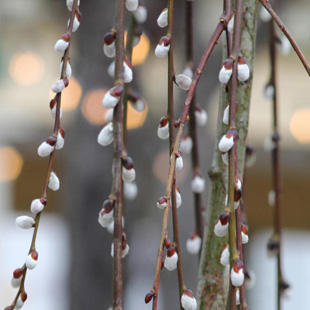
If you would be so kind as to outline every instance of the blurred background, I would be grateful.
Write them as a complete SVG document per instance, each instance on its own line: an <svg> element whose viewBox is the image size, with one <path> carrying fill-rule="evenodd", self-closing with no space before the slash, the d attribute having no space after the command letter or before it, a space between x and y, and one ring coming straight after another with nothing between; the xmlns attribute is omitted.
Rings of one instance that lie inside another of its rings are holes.
<svg viewBox="0 0 310 310"><path fill-rule="evenodd" d="M115 1L82 0L80 7L83 17L80 28L73 36L70 53L73 72L69 87L64 91L62 103L63 115L61 122L66 131L66 143L63 151L57 152L54 169L60 178L61 186L60 191L47 193L49 201L41 220L37 241L39 263L35 270L27 274L26 287L28 298L24 310L58 310L94 308L107 309L111 305L112 260L110 254L112 236L97 223L98 214L111 189L112 145L104 148L97 144L97 135L105 122L107 114L100 103L104 94L114 81L106 74L110 61L102 52L103 36L113 26ZM63 0L29 0L25 3L17 0L2 0L0 4L0 199L0 306L5 307L11 303L17 292L10 285L13 270L21 266L28 253L32 231L22 231L14 225L16 216L28 214L31 201L41 195L47 170L47 159L38 157L35 149L52 133L53 123L49 107L52 83L59 78L59 65L61 56L54 51L54 44L66 30L69 13ZM160 117L166 113L166 60L156 58L153 51L164 30L157 27L156 20L162 9L166 7L166 1L145 1L149 19L141 26L143 33L139 44L134 50L134 88L142 94L148 108L139 114L130 108L128 147L129 154L134 160L137 174L138 198L125 204L125 229L131 250L124 262L125 309L151 309L151 305L144 305L144 296L152 287L163 213L156 208L156 201L164 192L168 166L168 142L157 139L157 128ZM310 232L309 184L310 180L310 135L309 78L292 50L287 56L279 56L279 100L280 104L281 162L283 181L283 223L284 227L283 254L284 274L292 286L292 296L284 302L284 309L296 309L305 305L305 297L310 288L309 280ZM257 276L255 286L248 291L249 305L254 310L275 309L275 261L267 258L266 244L272 230L272 208L268 204L268 194L271 187L270 154L264 151L264 140L271 132L271 103L263 97L263 90L269 76L267 41L267 25L259 21L254 81L250 118L249 143L255 147L257 156L256 165L247 171L246 194L250 242L247 248L247 263ZM219 86L217 77L221 62L221 43L212 56L201 79L197 92L198 103L208 111L208 125L199 129L202 169L206 179L213 151L218 106ZM183 263L186 285L195 292L198 267L198 258L187 253L185 247L186 240L194 230L193 199L190 188L191 174L190 156L184 156L185 167L177 177L183 200L179 215ZM278 12L305 54L306 59L310 59L309 16L310 3L306 0L294 1L281 1ZM221 14L221 1L195 1L195 56L198 61ZM178 303L177 272L162 272L160 290L160 309L176 308ZM178 74L184 70L184 2L179 2L175 10L175 69ZM177 116L181 108L185 92L175 88L175 103ZM206 203L208 189L203 196Z"/></svg>

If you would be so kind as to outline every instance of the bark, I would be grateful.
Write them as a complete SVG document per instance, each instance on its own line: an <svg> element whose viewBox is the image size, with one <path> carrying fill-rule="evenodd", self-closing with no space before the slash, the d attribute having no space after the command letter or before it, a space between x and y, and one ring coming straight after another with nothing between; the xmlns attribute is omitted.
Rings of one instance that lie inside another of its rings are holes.
<svg viewBox="0 0 310 310"><path fill-rule="evenodd" d="M224 201L226 192L225 187L227 183L227 168L223 163L221 154L218 149L217 145L221 137L227 131L228 127L222 122L223 112L228 103L228 97L224 86L221 90L216 141L213 161L209 171L210 187L203 245L199 269L197 295L198 307L200 310L207 309L225 309L228 291L228 275L224 275L224 268L220 263L220 257L223 246L227 241L227 237L220 238L216 236L213 231L214 227L219 215L224 210ZM248 130L249 111L253 72L254 53L255 49L256 23L256 16L257 0L245 0L243 8L243 16L242 35L241 52L251 70L251 76L249 80L243 84L239 83L237 95L238 101L237 123L236 123L239 135L238 146L239 173L242 178L245 158L246 139ZM226 46L223 46L224 58L226 58Z"/></svg>

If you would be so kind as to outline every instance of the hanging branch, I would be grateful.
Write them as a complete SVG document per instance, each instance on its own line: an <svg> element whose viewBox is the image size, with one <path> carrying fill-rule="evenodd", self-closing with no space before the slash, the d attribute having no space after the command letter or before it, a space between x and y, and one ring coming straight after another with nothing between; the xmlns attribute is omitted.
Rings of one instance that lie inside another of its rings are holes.
<svg viewBox="0 0 310 310"><path fill-rule="evenodd" d="M269 30L270 34L269 43L269 49L271 69L271 75L269 83L273 90L273 94L272 98L273 104L273 132L272 139L274 148L271 150L272 156L272 178L273 188L275 192L274 221L274 231L273 236L268 243L268 249L275 252L277 260L277 309L281 310L281 292L289 287L287 283L283 280L282 271L281 260L282 214L282 187L281 182L280 159L280 136L278 130L278 99L277 94L276 71L276 49L275 45L276 39L276 35L273 20L271 20L269 24Z"/></svg>
<svg viewBox="0 0 310 310"><path fill-rule="evenodd" d="M121 159L123 154L123 114L121 102L122 102L122 96L121 94L119 102L114 109L113 121L114 137L114 156L113 165L114 169L113 173L112 190L111 197L114 202L114 247L113 270L113 310L123 310L123 281L122 244L123 233L122 220L123 209L122 176L122 163ZM124 82L124 71L123 67L124 55L124 30L125 0L117 0L116 4L115 23L116 47L115 70L115 85L119 85L123 86Z"/></svg>
<svg viewBox="0 0 310 310"><path fill-rule="evenodd" d="M55 98L50 102L50 106L52 114L55 118L53 135L40 145L38 149L38 155L42 157L49 156L49 160L45 182L41 198L33 200L31 204L31 212L35 214L35 218L25 216L21 216L16 219L16 224L23 229L30 228L34 228L31 244L25 264L14 271L11 283L14 288L19 288L15 298L11 305L5 308L7 310L12 310L18 307L22 307L27 298L27 294L25 291L25 282L28 269L32 270L36 266L38 258L38 253L36 250L36 241L41 215L47 203L47 192L49 188L55 191L59 189L60 184L57 175L53 172L53 168L56 149L61 149L64 144L64 130L60 127L61 109L61 95L63 90L68 86L71 75L71 66L69 63L69 53L72 33L76 31L80 25L81 15L78 6L78 0L67 1L68 8L71 13L67 33L63 35L61 39L56 42L55 49L58 52L64 52L62 60L60 79L53 84L52 91L56 93Z"/></svg>
<svg viewBox="0 0 310 310"><path fill-rule="evenodd" d="M310 74L310 67L300 49L290 33L289 32L286 27L272 8L268 0L259 0L261 3L270 14L280 29L284 34L290 42L293 48L298 56L304 67L309 76Z"/></svg>
<svg viewBox="0 0 310 310"><path fill-rule="evenodd" d="M186 49L186 54L187 66L194 72L194 46L193 41L194 37L193 24L193 1L190 0L186 0L186 43L185 41ZM199 175L201 174L200 169L199 150L197 129L196 122L195 109L196 103L195 96L193 96L191 105L189 113L190 118L189 122L190 130L189 130L193 145L191 153L192 161L192 165L193 173ZM203 208L202 194L195 192L194 195L195 220L196 224L196 232L202 241L203 235L204 225L203 214L204 206Z"/></svg>

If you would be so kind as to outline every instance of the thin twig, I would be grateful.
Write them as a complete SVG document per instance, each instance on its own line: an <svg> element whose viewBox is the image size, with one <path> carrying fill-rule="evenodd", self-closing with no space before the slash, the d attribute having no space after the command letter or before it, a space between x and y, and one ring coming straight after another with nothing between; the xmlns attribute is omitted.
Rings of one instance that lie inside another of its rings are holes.
<svg viewBox="0 0 310 310"><path fill-rule="evenodd" d="M194 68L194 48L193 39L194 34L193 27L193 1L189 0L186 0L186 39L185 43L186 47L186 57L187 65L193 72ZM193 142L193 145L191 153L192 161L192 166L193 172L200 172L199 147L198 142L198 138L195 113L195 103L196 105L195 94L192 99L192 102L189 113L190 118L189 122L190 130L189 129L190 136ZM203 208L202 194L198 193L194 193L194 204L195 212L196 232L202 240L203 237L204 227L203 214L204 206Z"/></svg>
<svg viewBox="0 0 310 310"><path fill-rule="evenodd" d="M259 0L261 3L266 9L272 17L273 19L290 42L293 48L298 56L309 76L310 76L310 67L305 58L302 52L295 41L292 36L276 13L275 12L271 7L270 3L266 0Z"/></svg>
<svg viewBox="0 0 310 310"><path fill-rule="evenodd" d="M60 79L66 78L66 72L67 62L69 58L69 52L71 44L71 39L73 23L78 6L77 4L78 0L74 0L72 7L68 29L68 33L70 37L69 43L67 48L64 52L62 59L63 63L61 72ZM56 110L54 126L53 132L53 136L57 138L58 130L60 127L60 120L61 98L61 92L56 94L55 98L56 100ZM54 149L49 158L47 173L43 189L43 193L41 197L47 199L47 193L50 175L53 169L54 160L56 149ZM36 248L35 243L36 245L36 239L42 211L37 213L35 217L35 222L33 234L31 243L28 255ZM27 271L26 265L24 263L23 267L24 271L22 277L20 286L15 298L11 306L15 307L17 301L19 296L24 290L25 283Z"/></svg>
<svg viewBox="0 0 310 310"><path fill-rule="evenodd" d="M121 96L119 103L115 106L113 118L114 138L114 158L113 162L114 168L111 197L112 196L114 200L114 248L113 271L113 306L114 310L123 310L123 283L122 274L123 270L122 257L122 237L123 233L122 220L123 209L122 176L122 169L121 158L123 150L123 119L122 102L123 98ZM125 0L116 0L115 28L116 32L116 47L115 70L115 84L123 85L123 72L124 50L124 30L125 8Z"/></svg>

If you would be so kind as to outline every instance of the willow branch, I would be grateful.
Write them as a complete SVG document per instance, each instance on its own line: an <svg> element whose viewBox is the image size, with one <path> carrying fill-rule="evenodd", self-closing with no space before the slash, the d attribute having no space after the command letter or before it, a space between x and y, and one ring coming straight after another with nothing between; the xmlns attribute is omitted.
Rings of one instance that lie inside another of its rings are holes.
<svg viewBox="0 0 310 310"><path fill-rule="evenodd" d="M268 1L269 0L259 0L261 3L269 13L280 29L284 34L290 42L293 48L298 56L304 67L309 76L310 76L310 67L305 58L303 54L297 44L288 30L281 20L272 8Z"/></svg>
<svg viewBox="0 0 310 310"><path fill-rule="evenodd" d="M282 196L280 164L280 137L278 133L278 99L277 94L276 71L276 54L275 41L276 37L274 25L272 20L269 25L270 36L269 41L269 50L271 70L270 85L272 85L274 91L272 100L273 102L273 137L274 147L271 152L272 152L272 168L273 186L275 193L276 200L274 210L274 234L273 238L277 241L278 248L277 253L277 306L278 310L282 309L281 308L281 290L280 288L282 280L281 255L281 246L282 224L282 219L281 221L282 213Z"/></svg>
<svg viewBox="0 0 310 310"><path fill-rule="evenodd" d="M186 39L185 43L186 47L186 53L187 67L188 65L193 72L194 69L194 46L193 41L194 37L193 26L193 12L192 14L193 6L193 1L186 0ZM191 105L189 113L190 118L189 122L190 130L190 135L193 142L193 147L191 152L192 162L192 168L194 173L197 172L199 174L200 170L199 149L197 129L195 113L195 105L196 103L195 96L193 96ZM196 230L197 233L202 240L203 237L204 224L203 219L203 208L202 194L198 193L194 193L194 198Z"/></svg>
<svg viewBox="0 0 310 310"><path fill-rule="evenodd" d="M122 274L123 270L122 257L122 236L123 232L122 223L123 206L122 181L122 168L121 159L123 148L123 139L122 135L123 129L123 112L121 103L123 99L121 96L119 103L115 106L113 118L114 138L114 142L113 146L114 150L114 161L113 159L114 168L112 188L112 196L115 202L114 205L114 248L113 271L113 306L114 310L123 310L123 288L122 281L123 283ZM116 34L116 48L115 71L115 84L123 85L123 72L124 50L124 24L125 4L125 0L117 0L116 3L115 26Z"/></svg>
<svg viewBox="0 0 310 310"><path fill-rule="evenodd" d="M78 9L78 5L77 4L78 0L74 0L73 6L72 7L68 29L68 33L70 37L69 43L67 48L64 52L64 54L62 58L63 62L62 71L61 69L60 79L66 78L66 72L67 62L69 59L69 53L71 42L71 38L74 18L76 13ZM50 175L53 169L54 159L56 150L55 147L49 158L47 173L43 189L43 192L41 197L47 199L47 194ZM53 135L56 139L57 137L58 131L60 127L60 120L61 98L61 92L56 94L55 98L56 102L56 110L54 126ZM32 239L29 250L28 255L36 249L36 241L41 215L43 211L40 212L35 215L35 222L33 234ZM22 268L24 269L19 289L13 302L11 305L14 308L18 299L20 295L25 289L25 282L26 278L27 270L26 264L24 264Z"/></svg>

